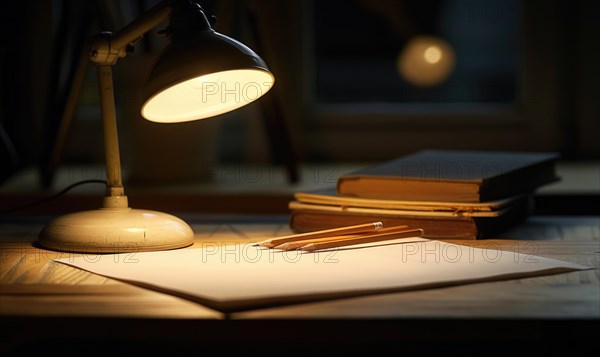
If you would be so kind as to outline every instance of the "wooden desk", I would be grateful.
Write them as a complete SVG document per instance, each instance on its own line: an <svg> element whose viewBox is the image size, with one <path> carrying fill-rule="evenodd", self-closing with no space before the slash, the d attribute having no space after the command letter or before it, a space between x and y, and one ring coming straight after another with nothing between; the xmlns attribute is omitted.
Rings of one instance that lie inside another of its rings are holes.
<svg viewBox="0 0 600 357"><path fill-rule="evenodd" d="M47 251L31 246L46 219L24 217L0 221L0 321L2 329L2 351L28 353L46 351L54 346L62 351L80 352L93 345L93 351L104 353L202 351L212 348L243 352L256 351L268 354L303 342L312 352L368 351L392 348L403 351L446 353L452 349L469 352L481 352L482 346L494 342L494 349L514 352L515 344L537 351L554 348L557 344L568 344L571 350L593 342L600 319L600 217L547 217L537 216L495 240L461 241L457 243L551 257L591 266L597 269L548 276L445 288L325 301L225 315L186 300L133 286L59 264L51 260L65 254ZM185 217L195 230L197 241L250 242L288 233L287 216L266 217Z"/></svg>

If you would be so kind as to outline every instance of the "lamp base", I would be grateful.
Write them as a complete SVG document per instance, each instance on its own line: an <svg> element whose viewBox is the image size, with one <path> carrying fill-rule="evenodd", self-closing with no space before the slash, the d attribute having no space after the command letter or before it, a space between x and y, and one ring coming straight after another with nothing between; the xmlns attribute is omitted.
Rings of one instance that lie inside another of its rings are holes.
<svg viewBox="0 0 600 357"><path fill-rule="evenodd" d="M39 234L39 245L53 250L82 253L123 253L149 251L167 250L185 247L193 244L194 233L189 225L182 220L172 215L156 211L125 208L103 208L99 209L74 213L58 217L46 225Z"/></svg>

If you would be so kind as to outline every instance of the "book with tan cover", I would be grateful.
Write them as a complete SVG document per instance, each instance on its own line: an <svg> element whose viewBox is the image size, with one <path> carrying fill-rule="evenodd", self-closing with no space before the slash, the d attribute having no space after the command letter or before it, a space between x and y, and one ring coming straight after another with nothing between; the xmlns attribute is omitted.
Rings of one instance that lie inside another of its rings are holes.
<svg viewBox="0 0 600 357"><path fill-rule="evenodd" d="M294 199L299 203L314 204L330 206L339 206L355 208L384 209L435 212L492 212L497 211L509 205L521 196L510 197L488 202L475 202L477 203L465 202L431 201L414 201L394 199L376 199L342 195L338 195L333 187L307 192L298 192L294 193Z"/></svg>
<svg viewBox="0 0 600 357"><path fill-rule="evenodd" d="M438 211L408 210L356 207L303 203L296 201L289 202L290 211L289 226L295 233L301 233L378 221L383 222L384 226L406 225L410 228L422 228L424 232L423 237L431 239L449 240L456 239L466 239L470 240L486 238L498 235L526 219L532 209L531 196L520 196L509 204L497 210L487 211Z"/></svg>

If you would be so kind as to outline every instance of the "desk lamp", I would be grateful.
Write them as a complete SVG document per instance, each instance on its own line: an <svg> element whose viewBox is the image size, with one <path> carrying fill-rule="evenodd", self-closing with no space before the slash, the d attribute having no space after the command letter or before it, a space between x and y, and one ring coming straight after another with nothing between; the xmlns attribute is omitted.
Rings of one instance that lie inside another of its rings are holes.
<svg viewBox="0 0 600 357"><path fill-rule="evenodd" d="M47 224L39 234L39 245L53 250L89 253L113 253L137 251L151 251L181 248L193 244L193 232L189 225L175 216L161 212L129 208L122 182L112 75L112 68L144 34L170 17L169 25L165 31L171 40L156 63L144 88L141 115L148 120L161 123L175 123L207 118L228 112L243 106L257 99L268 91L274 83L274 77L260 57L242 43L214 31L201 7L193 1L172 0L161 2L115 34L103 32L91 38L89 45L89 59L97 68L103 126L107 176L107 187L102 208L60 216Z"/></svg>

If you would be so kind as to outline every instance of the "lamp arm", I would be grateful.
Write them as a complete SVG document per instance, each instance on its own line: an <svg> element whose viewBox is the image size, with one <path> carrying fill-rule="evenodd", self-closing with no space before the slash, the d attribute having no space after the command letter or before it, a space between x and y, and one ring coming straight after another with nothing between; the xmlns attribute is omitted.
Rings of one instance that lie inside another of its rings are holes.
<svg viewBox="0 0 600 357"><path fill-rule="evenodd" d="M107 177L107 188L103 207L108 208L128 208L128 200L123 188L118 137L112 71L112 67L119 58L125 57L127 46L135 41L152 28L168 18L172 11L172 4L175 0L166 0L157 5L126 26L113 36L109 33L101 33L90 40L89 59L97 66L98 80L98 87L100 95L101 113L103 124L105 154Z"/></svg>
<svg viewBox="0 0 600 357"><path fill-rule="evenodd" d="M122 182L120 156L117 129L113 82L111 65L100 65L97 67L98 79L98 83L100 95L101 113L103 124L105 154L107 177L107 186L106 195L104 201L104 207L110 208L125 207L129 206L125 195Z"/></svg>
<svg viewBox="0 0 600 357"><path fill-rule="evenodd" d="M139 39L147 32L170 17L175 0L165 0L152 8L114 34L107 32L102 32L91 38L89 42L89 58L91 62L100 65L112 65L116 64L117 60L126 56L128 47Z"/></svg>
<svg viewBox="0 0 600 357"><path fill-rule="evenodd" d="M113 35L111 42L111 47L117 50L125 49L129 44L133 43L140 38L147 32L162 22L169 18L172 11L172 6L175 0L167 0L161 2L140 16Z"/></svg>

